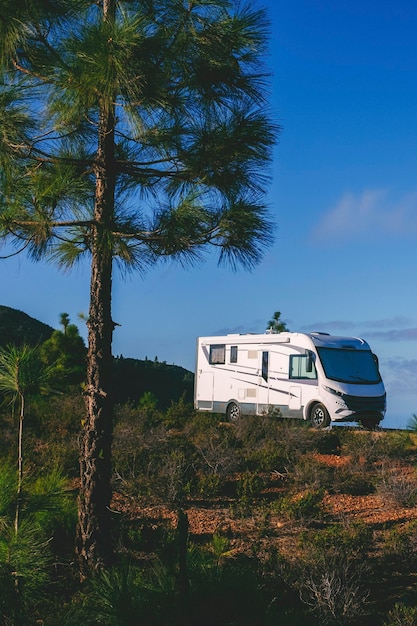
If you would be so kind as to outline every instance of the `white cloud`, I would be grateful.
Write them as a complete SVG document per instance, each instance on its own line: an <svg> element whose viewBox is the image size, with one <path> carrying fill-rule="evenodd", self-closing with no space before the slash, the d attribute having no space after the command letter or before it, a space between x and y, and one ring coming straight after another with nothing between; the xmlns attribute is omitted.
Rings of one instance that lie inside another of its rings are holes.
<svg viewBox="0 0 417 626"><path fill-rule="evenodd" d="M413 341L417 341L417 328L413 328L399 329L394 329L383 331L367 331L367 337L380 340L393 342L404 341L408 342Z"/></svg>
<svg viewBox="0 0 417 626"><path fill-rule="evenodd" d="M312 233L312 239L317 240L327 240L337 237L340 243L340 236L352 235L361 236L368 235L373 237L377 235L406 236L414 236L417 232L417 192L408 193L398 198L392 198L388 190L380 189L369 189L359 194L355 194L350 192L343 195L337 204L322 216Z"/></svg>
<svg viewBox="0 0 417 626"><path fill-rule="evenodd" d="M408 340L417 340L417 329L414 325L416 321L403 316L395 316L390 318L385 318L373 320L355 322L346 320L334 320L317 322L310 324L302 329L306 332L311 332L318 329L323 329L327 332L338 333L344 333L348 332L353 334L364 335L367 337L376 337L380 339L389 341Z"/></svg>

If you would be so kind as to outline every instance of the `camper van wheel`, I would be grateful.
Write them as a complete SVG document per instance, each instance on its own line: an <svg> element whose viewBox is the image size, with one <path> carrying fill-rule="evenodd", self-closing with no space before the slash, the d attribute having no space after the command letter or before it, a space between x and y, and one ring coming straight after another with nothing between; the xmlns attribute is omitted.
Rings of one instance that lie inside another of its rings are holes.
<svg viewBox="0 0 417 626"><path fill-rule="evenodd" d="M241 416L241 412L240 407L235 403L233 402L228 405L227 409L226 414L228 421L233 423L237 421L240 417Z"/></svg>
<svg viewBox="0 0 417 626"><path fill-rule="evenodd" d="M324 405L320 403L316 403L312 408L310 414L311 423L314 428L324 428L330 425L330 417L328 412Z"/></svg>

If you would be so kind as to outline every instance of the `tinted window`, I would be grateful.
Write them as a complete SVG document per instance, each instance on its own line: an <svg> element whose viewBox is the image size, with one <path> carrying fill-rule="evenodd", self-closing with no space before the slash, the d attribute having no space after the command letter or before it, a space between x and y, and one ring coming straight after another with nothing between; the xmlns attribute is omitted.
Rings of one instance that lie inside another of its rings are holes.
<svg viewBox="0 0 417 626"><path fill-rule="evenodd" d="M381 379L376 362L372 353L370 350L337 349L331 348L318 348L318 353L324 369L327 378L341 382L352 383L372 384L379 383Z"/></svg>
<svg viewBox="0 0 417 626"><path fill-rule="evenodd" d="M315 366L311 356L309 355L290 355L289 379L317 379L317 375Z"/></svg>
<svg viewBox="0 0 417 626"><path fill-rule="evenodd" d="M225 362L225 345L216 344L210 346L210 351L209 360L210 364L224 364Z"/></svg>
<svg viewBox="0 0 417 626"><path fill-rule="evenodd" d="M268 371L269 357L269 353L267 352L263 352L262 355L262 377L266 382L268 379Z"/></svg>

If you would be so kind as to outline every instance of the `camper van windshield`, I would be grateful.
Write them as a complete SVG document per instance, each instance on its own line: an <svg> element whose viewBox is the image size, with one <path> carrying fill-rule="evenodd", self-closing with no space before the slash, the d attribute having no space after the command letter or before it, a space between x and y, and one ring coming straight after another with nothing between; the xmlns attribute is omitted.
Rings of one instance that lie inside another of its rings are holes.
<svg viewBox="0 0 417 626"><path fill-rule="evenodd" d="M323 348L318 348L318 353L324 369L327 378L341 382L349 383L372 384L379 383L381 380L377 365L371 351L367 350Z"/></svg>

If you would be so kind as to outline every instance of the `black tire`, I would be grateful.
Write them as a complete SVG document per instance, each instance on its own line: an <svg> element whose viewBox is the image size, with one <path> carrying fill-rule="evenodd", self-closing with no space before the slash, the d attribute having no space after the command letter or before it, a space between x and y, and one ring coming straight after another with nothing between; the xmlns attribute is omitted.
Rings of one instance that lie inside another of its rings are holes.
<svg viewBox="0 0 417 626"><path fill-rule="evenodd" d="M239 406L239 405L234 402L231 402L228 406L226 412L226 416L228 421L232 423L234 423L238 421L238 420L241 416L241 410Z"/></svg>
<svg viewBox="0 0 417 626"><path fill-rule="evenodd" d="M313 428L320 429L327 428L330 424L330 417L328 412L325 406L320 403L316 403L312 408L310 412L310 418L311 424Z"/></svg>

